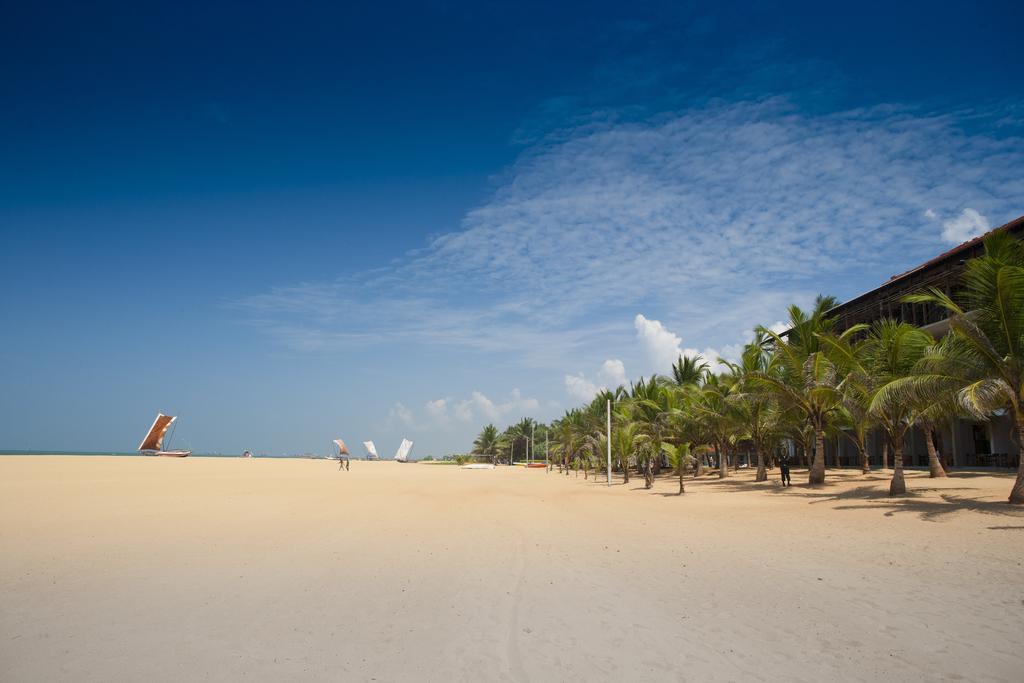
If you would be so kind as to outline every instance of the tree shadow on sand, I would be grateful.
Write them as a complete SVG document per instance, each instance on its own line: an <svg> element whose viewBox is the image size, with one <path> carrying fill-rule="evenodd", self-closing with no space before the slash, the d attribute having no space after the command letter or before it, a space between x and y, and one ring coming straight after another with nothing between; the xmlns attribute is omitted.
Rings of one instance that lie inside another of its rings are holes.
<svg viewBox="0 0 1024 683"><path fill-rule="evenodd" d="M894 497L885 502L880 501L864 505L850 505L836 506L837 510L877 509L884 510L885 516L893 516L898 513L909 513L916 514L925 521L938 521L942 516L963 511L1020 519L1024 520L1024 509L1012 505L1004 501L985 501L951 495L941 494L942 501L918 499L911 497ZM957 489L943 489L948 491Z"/></svg>
<svg viewBox="0 0 1024 683"><path fill-rule="evenodd" d="M917 514L924 521L938 521L944 516L963 511L1024 520L1024 508L1013 506L1004 501L982 500L969 496L980 489L970 486L914 486L905 495L890 497L888 493L889 475L866 475L865 484L851 488L839 488L835 482L813 487L806 484L796 484L785 488L777 481L753 482L748 479L700 479L687 481L687 490L694 483L693 490L699 495L699 490L722 491L726 490L760 492L778 496L794 496L807 500L808 504L831 503L845 503L832 508L838 510L881 510L886 517L901 513ZM1024 530L1024 526L1000 526L988 528L996 530ZM657 492L664 497L678 497L677 492ZM962 478L959 472L952 480ZM926 494L938 494L939 500L932 496Z"/></svg>

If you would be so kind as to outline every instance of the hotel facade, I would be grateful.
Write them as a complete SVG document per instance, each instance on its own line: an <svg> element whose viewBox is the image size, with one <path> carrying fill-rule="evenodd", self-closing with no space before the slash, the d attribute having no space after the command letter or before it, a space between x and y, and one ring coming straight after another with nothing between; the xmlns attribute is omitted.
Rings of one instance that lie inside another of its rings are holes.
<svg viewBox="0 0 1024 683"><path fill-rule="evenodd" d="M836 320L836 331L841 332L858 323L870 324L882 318L890 318L918 326L939 339L949 330L949 322L945 310L932 305L904 303L902 297L933 287L944 291L956 300L967 261L983 254L985 237L997 231L1005 231L1019 239L1024 239L1024 215L982 236L964 243L912 269L891 278L883 284L832 309L828 314ZM936 447L945 466L955 468L1016 467L1021 454L1021 444L1017 443L1012 417L1003 411L984 421L963 417L955 419L935 432ZM831 464L836 462L837 455L842 466L856 466L860 464L859 455L853 442L843 434L826 442L826 461ZM907 435L904 452L904 462L907 467L927 467L928 457L924 433L915 427ZM876 429L867 441L872 467L882 466L884 436Z"/></svg>

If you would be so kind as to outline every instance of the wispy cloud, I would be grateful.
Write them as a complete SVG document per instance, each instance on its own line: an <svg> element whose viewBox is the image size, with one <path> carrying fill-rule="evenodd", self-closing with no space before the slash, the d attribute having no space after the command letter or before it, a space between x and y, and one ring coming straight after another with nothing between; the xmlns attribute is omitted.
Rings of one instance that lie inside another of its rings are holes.
<svg viewBox="0 0 1024 683"><path fill-rule="evenodd" d="M1022 212L1024 142L1003 128L997 134L981 125L975 112L936 115L894 106L813 115L779 97L708 105L627 122L596 117L551 139L539 139L508 169L490 201L468 212L460 228L439 236L397 264L336 283L305 283L256 295L237 304L274 338L295 349L327 349L356 344L410 341L512 355L524 363L567 370L582 360L595 364L629 344L637 310L645 310L644 329L651 328L645 360L661 371L683 342L705 354L735 344L753 325L779 319L789 302L805 303L818 291L848 296L932 255L943 243L981 229L987 215L998 222ZM925 212L948 218L941 232ZM579 374L579 394L591 388Z"/></svg>
<svg viewBox="0 0 1024 683"><path fill-rule="evenodd" d="M442 429L463 429L467 427L474 429L481 423L490 422L500 423L526 415L537 415L541 408L541 402L535 398L523 396L521 391L517 388L511 391L507 397L496 401L479 391L472 391L469 397L457 400L450 397L445 397L428 400L420 410L414 410L399 401L393 405L389 415L387 427L401 426L414 432Z"/></svg>

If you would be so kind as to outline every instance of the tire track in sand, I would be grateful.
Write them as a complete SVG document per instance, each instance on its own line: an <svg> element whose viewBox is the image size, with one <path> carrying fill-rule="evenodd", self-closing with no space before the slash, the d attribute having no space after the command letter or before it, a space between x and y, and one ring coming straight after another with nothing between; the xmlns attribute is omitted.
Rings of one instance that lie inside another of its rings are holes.
<svg viewBox="0 0 1024 683"><path fill-rule="evenodd" d="M506 659L508 666L508 673L511 679L519 683L529 682L529 678L524 669L520 648L520 634L519 615L523 592L525 576L525 569L524 536L522 530L517 529L515 533L516 539L514 552L515 556L514 560L516 571L515 585L511 593L511 600L506 646Z"/></svg>

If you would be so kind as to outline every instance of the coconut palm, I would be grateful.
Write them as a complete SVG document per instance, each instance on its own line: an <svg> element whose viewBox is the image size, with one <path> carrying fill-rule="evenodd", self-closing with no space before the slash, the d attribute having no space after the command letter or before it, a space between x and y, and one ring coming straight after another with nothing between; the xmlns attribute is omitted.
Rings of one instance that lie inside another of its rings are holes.
<svg viewBox="0 0 1024 683"><path fill-rule="evenodd" d="M932 337L925 332L909 324L884 318L872 325L868 336L863 342L864 366L878 388L872 395L869 410L878 425L885 433L893 455L893 475L890 485L890 495L904 494L906 490L903 468L903 452L906 435L917 419L914 402L886 388L892 383L902 381L911 376L933 341Z"/></svg>
<svg viewBox="0 0 1024 683"><path fill-rule="evenodd" d="M774 388L779 402L801 418L802 423L813 433L814 452L809 470L809 484L816 486L825 482L824 444L825 430L832 419L837 416L842 406L843 395L838 386L838 380L835 366L822 352L815 352L802 359L798 353L783 341L772 360L772 367L769 372L757 374L757 379Z"/></svg>
<svg viewBox="0 0 1024 683"><path fill-rule="evenodd" d="M638 425L630 420L622 413L616 413L612 435L613 455L616 459L617 463L623 474L625 483L629 483L629 475L630 461L636 454L643 441L643 436Z"/></svg>
<svg viewBox="0 0 1024 683"><path fill-rule="evenodd" d="M690 453L690 443L685 443L674 445L666 442L661 444L662 450L666 455L671 465L678 475L679 481L679 495L685 494L684 477L684 471L690 464L692 460Z"/></svg>
<svg viewBox="0 0 1024 683"><path fill-rule="evenodd" d="M774 389L781 407L801 419L806 427L813 432L814 453L809 470L809 484L816 485L825 483L824 440L825 429L841 410L843 395L838 387L839 379L835 365L822 351L821 338L832 330L833 322L826 315L828 310L837 304L834 298L819 296L810 314L795 306L790 306L790 328L785 339L773 331L765 328L758 329L772 339L772 358L768 372L754 373L754 377ZM805 434L804 428L799 428L799 434Z"/></svg>
<svg viewBox="0 0 1024 683"><path fill-rule="evenodd" d="M862 473L866 474L870 472L870 460L867 448L867 436L873 426L872 419L869 409L871 399L877 388L876 380L865 366L865 346L862 342L862 333L868 329L868 325L858 324L850 327L840 335L827 334L819 334L819 339L826 354L837 367L837 371L842 378L839 385L843 396L842 407L837 416L837 426L841 427L857 448L860 457Z"/></svg>
<svg viewBox="0 0 1024 683"><path fill-rule="evenodd" d="M742 436L753 444L757 462L756 482L767 481L767 474L764 453L767 445L777 431L780 413L772 392L756 379L757 375L769 371L770 355L767 349L767 336L759 330L753 341L745 346L739 363L729 363L720 359L718 360L728 366L733 379L733 391L728 400L732 403L735 418L743 430Z"/></svg>
<svg viewBox="0 0 1024 683"><path fill-rule="evenodd" d="M513 463L516 456L525 457L530 453L531 445L531 441L534 435L537 422L531 418L527 417L514 424L509 426L502 435L508 450L507 454L509 465Z"/></svg>
<svg viewBox="0 0 1024 683"><path fill-rule="evenodd" d="M684 355L679 357L677 361L672 367L673 380L678 385L682 386L699 384L710 370L710 366L699 356L688 356Z"/></svg>
<svg viewBox="0 0 1024 683"><path fill-rule="evenodd" d="M474 441L472 454L478 456L486 457L496 464L500 447L500 437L497 429L493 424L489 424L484 427L479 435Z"/></svg>
<svg viewBox="0 0 1024 683"><path fill-rule="evenodd" d="M907 302L933 304L946 309L950 315L951 338L945 343L936 346L923 362L919 372L893 388L902 393L939 398L944 394L954 394L960 408L981 419L989 419L996 410L1007 409L1014 420L1019 442L1024 448L1024 244L1005 233L996 233L985 240L985 255L968 262L963 279L963 289L955 301L947 294L937 289L906 297ZM1024 453L1019 459L1017 475L1009 497L1011 503L1024 505Z"/></svg>
<svg viewBox="0 0 1024 683"><path fill-rule="evenodd" d="M916 424L921 430L924 435L928 457L930 478L943 478L948 476L935 443L935 435L940 425L949 424L962 412L957 404L955 392L947 392L939 396L920 396L910 397L915 404ZM951 336L939 341L939 346L950 341ZM937 348L933 352L942 353Z"/></svg>
<svg viewBox="0 0 1024 683"><path fill-rule="evenodd" d="M630 393L631 414L645 440L638 452L639 459L644 466L645 488L651 488L653 484L653 466L655 458L660 458L662 453L661 446L671 431L672 421L677 418L680 408L677 393L656 376L646 380L642 378L632 386Z"/></svg>
<svg viewBox="0 0 1024 683"><path fill-rule="evenodd" d="M734 392L734 385L727 376L710 374L706 378L692 406L695 415L705 426L711 444L715 450L718 461L720 478L726 478L728 474L728 450L730 446L729 440L733 431L735 418L734 409L730 397Z"/></svg>

